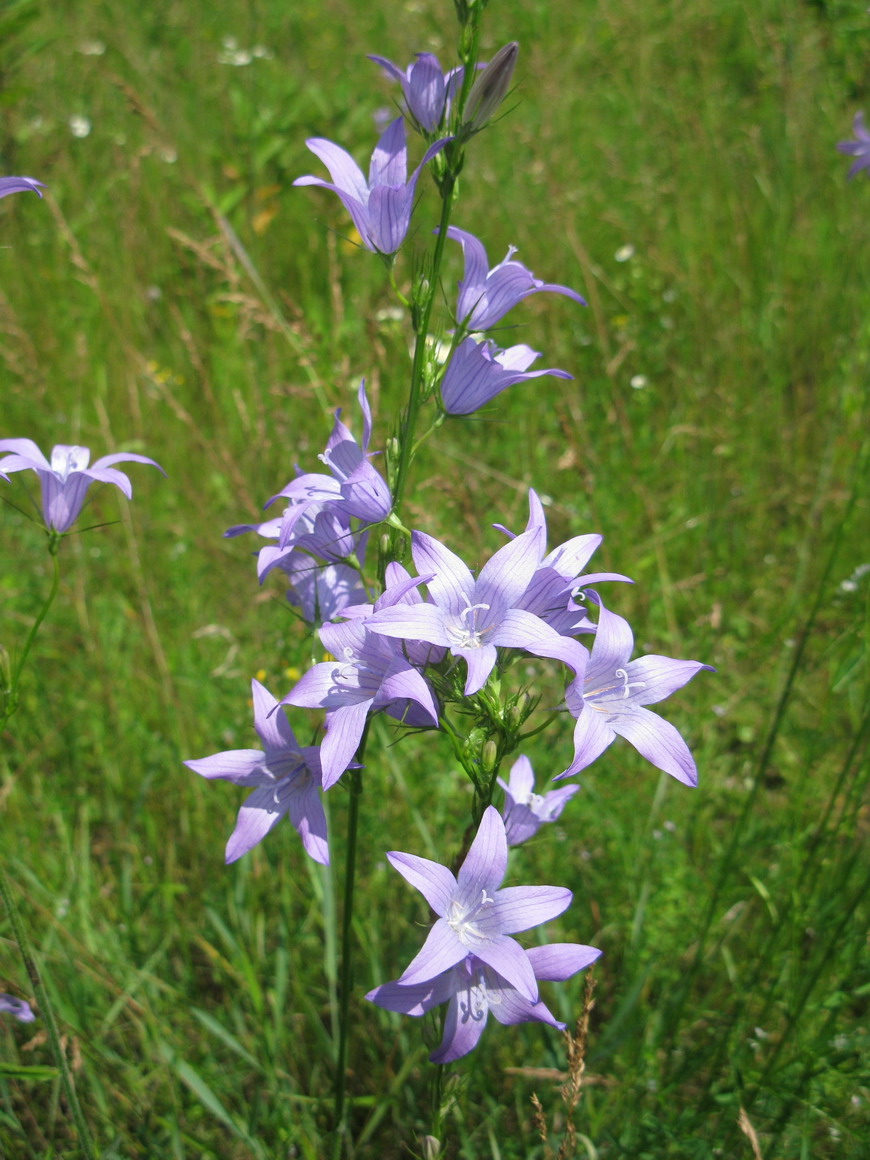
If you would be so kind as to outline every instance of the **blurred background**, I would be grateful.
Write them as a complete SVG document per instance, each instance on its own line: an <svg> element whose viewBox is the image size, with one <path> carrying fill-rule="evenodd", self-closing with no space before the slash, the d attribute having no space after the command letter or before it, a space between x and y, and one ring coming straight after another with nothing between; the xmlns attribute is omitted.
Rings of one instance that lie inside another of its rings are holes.
<svg viewBox="0 0 870 1160"><path fill-rule="evenodd" d="M660 775L622 743L587 770L563 817L512 856L512 881L567 884L575 902L545 935L602 947L577 1129L587 1157L865 1157L868 1153L867 619L869 575L866 453L870 184L835 149L868 99L866 3L849 0L610 0L491 0L484 25L485 58L510 39L521 43L510 112L474 141L453 221L483 239L493 265L512 244L538 277L579 289L590 305L539 295L510 313L503 343L527 342L575 380L542 379L507 391L486 413L446 424L419 457L407 518L477 565L504 541L489 525L523 526L530 485L546 498L551 545L586 531L606 536L593 565L633 576L609 601L633 625L638 649L714 664L663 708L696 755L701 783L693 792ZM132 464L133 503L98 490L78 528L111 523L63 542L61 591L30 658L21 706L0 741L3 853L37 943L89 1119L107 1157L319 1158L327 1140L336 1012L335 883L306 859L289 823L229 869L222 859L242 793L195 777L181 760L256 744L248 698L255 673L280 698L307 664L312 645L283 602L280 582L257 587L251 539L223 539L321 452L337 405L360 435L354 392L365 375L381 447L407 389L409 336L380 262L349 241L350 223L334 195L290 186L299 174L324 173L303 142L316 134L340 143L364 165L399 95L366 53L406 64L424 50L453 65L456 21L448 0L157 2L7 0L0 10L0 171L46 182L44 202L24 193L0 202L0 436L152 455L169 476ZM424 1028L362 1002L365 990L399 973L419 944L424 908L383 860L392 848L446 861L466 828L467 791L438 737L400 742L378 725L363 800L356 1036L350 1060L358 1156L413 1156L427 1124ZM548 1157L533 1123L532 1092L541 1099L556 1148L564 1127L564 1044L551 1029L491 1026L467 1064L450 1070L447 1156ZM19 649L50 585L50 563L23 473L0 488L0 639ZM64 1152L70 1131L55 1085L0 1076L0 1155L31 1160ZM529 745L540 788L569 762L571 721ZM50 1063L37 1025L0 1024L0 1060ZM424 174L410 249L396 269L406 287L438 206ZM0 988L31 999L10 930L0 919ZM571 1023L580 1011L583 977L546 992L553 1013ZM327 796L338 875L347 795L340 785ZM444 283L448 302L461 271L455 246Z"/></svg>

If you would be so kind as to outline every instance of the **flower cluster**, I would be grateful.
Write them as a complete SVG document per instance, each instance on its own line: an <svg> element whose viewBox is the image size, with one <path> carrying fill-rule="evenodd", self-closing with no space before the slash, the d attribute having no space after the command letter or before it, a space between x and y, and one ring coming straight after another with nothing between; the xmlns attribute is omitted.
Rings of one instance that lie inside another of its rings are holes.
<svg viewBox="0 0 870 1160"><path fill-rule="evenodd" d="M623 573L587 570L602 536L586 532L550 548L544 505L531 489L527 525L519 532L494 524L507 540L478 567L425 530L406 531L401 519L404 478L416 446L414 424L423 405L433 405L432 425L478 411L508 387L545 375L569 380L567 370L530 368L540 354L524 343L502 349L488 333L528 296L550 292L585 306L582 296L568 286L543 281L516 259L514 247L492 268L482 241L447 220L466 145L493 114L509 85L517 53L514 44L505 46L471 83L462 66L444 73L432 54L421 54L404 70L382 57L371 57L402 89L406 114L390 123L375 148L366 178L346 150L319 137L306 142L333 178L300 177L295 185L316 185L338 194L365 248L393 262L407 241L418 182L426 165L432 169L445 209L435 235L435 254L407 295L415 341L410 399L380 462L371 449L372 416L363 383L357 392L363 433L359 442L337 413L317 473L301 471L265 505L283 503L283 511L261 523L233 526L227 536L253 531L268 541L256 554L259 581L277 568L289 579L288 599L314 631L327 657L312 665L280 700L253 681L254 725L263 748L230 750L185 762L195 773L250 788L226 848L227 863L249 851L287 813L309 856L324 864L329 857L322 799L349 771L355 797L366 773L368 726L372 714L385 714L399 731L432 731L452 746L454 758L473 783L476 832L457 875L438 863L410 854L391 852L387 859L424 897L437 917L422 948L401 976L370 991L367 998L389 1010L416 1016L447 1003L442 1043L430 1057L439 1064L455 1060L475 1047L490 1012L503 1025L532 1020L561 1027L539 995L539 982L566 980L599 957L594 947L563 943L526 948L512 937L561 915L572 898L563 886L502 887L509 851L558 818L580 788L575 782L537 794L528 756L515 758L507 783L499 775L500 764L522 744L522 726L539 699L527 688L510 692L511 669L521 657L536 657L565 691L561 709L573 718L573 752L555 757L551 776L562 780L587 768L620 735L656 767L691 786L697 781L697 767L675 727L648 709L708 665L653 655L632 659L633 637L628 624L601 601L599 585L632 582ZM439 263L450 241L460 246L464 270L442 330L451 334L447 359L437 366L426 354L430 315L438 294ZM319 745L299 746L284 709L322 713ZM423 157L409 178L405 122L425 139ZM501 815L491 800L503 792Z"/></svg>

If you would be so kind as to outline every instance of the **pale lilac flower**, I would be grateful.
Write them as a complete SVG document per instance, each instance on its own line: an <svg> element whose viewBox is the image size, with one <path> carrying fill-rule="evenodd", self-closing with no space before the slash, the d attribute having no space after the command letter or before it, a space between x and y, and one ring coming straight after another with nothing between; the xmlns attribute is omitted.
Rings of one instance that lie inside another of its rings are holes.
<svg viewBox="0 0 870 1160"><path fill-rule="evenodd" d="M322 864L329 864L325 813L320 798L322 779L318 747L300 747L284 714L276 711L279 702L255 678L252 683L255 728L264 750L244 749L220 752L204 758L184 761L185 765L207 779L222 779L254 789L239 810L236 826L226 846L225 860L228 865L254 847L286 813L300 837L304 848L312 859Z"/></svg>
<svg viewBox="0 0 870 1160"><path fill-rule="evenodd" d="M585 306L585 300L572 289L558 284L548 284L537 278L522 264L512 259L517 248L510 246L506 258L490 270L484 246L475 236L454 226L448 226L447 236L461 244L464 258L464 278L460 281L456 318L469 331L487 330L500 320L512 307L529 295L545 291L563 294Z"/></svg>
<svg viewBox="0 0 870 1160"><path fill-rule="evenodd" d="M571 375L563 370L550 368L534 371L526 370L541 354L522 343L501 351L491 339L478 343L470 336L459 344L446 368L440 387L441 400L446 413L454 415L469 414L479 409L509 386L546 375L571 380Z"/></svg>
<svg viewBox="0 0 870 1160"><path fill-rule="evenodd" d="M289 578L290 586L286 594L289 603L299 610L306 623L320 625L347 613L348 607L365 600L367 595L360 574L356 569L344 564L321 564L306 553L300 551L291 553L282 560L279 567Z"/></svg>
<svg viewBox="0 0 870 1160"><path fill-rule="evenodd" d="M382 67L389 76L400 83L408 110L413 122L426 132L433 132L446 117L450 101L461 85L464 72L462 67L455 68L444 74L436 57L429 53L418 53L416 61L410 64L404 71L392 62L378 55L370 55L369 59Z"/></svg>
<svg viewBox="0 0 870 1160"><path fill-rule="evenodd" d="M43 518L48 529L60 533L66 532L80 514L88 488L93 481L115 484L129 500L132 494L131 484L126 474L114 469L113 465L120 462L136 462L152 465L165 475L162 467L150 458L135 453L117 453L102 457L89 467L90 452L88 448L68 445L54 445L49 462L33 441L25 438L0 439L0 452L10 452L0 463L0 472L7 473L28 470L34 470L40 479Z"/></svg>
<svg viewBox="0 0 870 1160"><path fill-rule="evenodd" d="M366 998L385 1009L413 1016L421 1016L440 1003L449 1002L442 1041L429 1057L431 1062L439 1064L449 1063L469 1053L479 1041L490 1012L503 1026L534 1020L563 1031L565 1024L556 1020L543 1001L532 1002L501 975L473 954L469 954L455 966L430 981L410 985L395 981L384 984L367 993ZM594 947L562 943L530 948L526 953L536 981L564 981L595 961L602 953Z"/></svg>
<svg viewBox="0 0 870 1160"><path fill-rule="evenodd" d="M386 567L384 576L385 588L375 605L361 602L356 605L351 605L343 610L343 615L348 618L369 620L377 609L394 606L398 604L415 605L425 603L418 590L419 585L427 578L420 577L413 579L403 565L391 561ZM422 670L429 665L437 665L446 656L446 649L424 641L404 640L402 650L412 664Z"/></svg>
<svg viewBox="0 0 870 1160"><path fill-rule="evenodd" d="M870 175L870 132L865 126L863 112L858 112L855 116L853 124L853 130L856 139L852 141L842 141L837 144L837 151L855 157L846 177L851 178L863 169Z"/></svg>
<svg viewBox="0 0 870 1160"><path fill-rule="evenodd" d="M354 518L370 523L379 523L390 514L392 499L387 484L371 464L368 449L371 433L371 414L363 382L357 395L363 417L363 440L361 446L340 419L341 409L336 410L333 429L321 458L332 474L302 473L267 503L267 507L281 496L291 501L285 511L279 535L279 547L283 549L291 545L309 547L320 555L318 546L314 543L302 544L298 526L308 512L323 512L322 504L344 521L344 527L350 529L347 520ZM321 542L335 533L335 522L327 519L327 528L302 525L304 535L314 535Z"/></svg>
<svg viewBox="0 0 870 1160"><path fill-rule="evenodd" d="M0 993L0 1012L12 1015L15 1018L22 1022L30 1022L35 1021L36 1017L29 1004L24 1000L15 997L7 993ZM0 196L4 196L1 192Z"/></svg>
<svg viewBox="0 0 870 1160"><path fill-rule="evenodd" d="M417 181L423 165L443 148L448 139L441 139L429 147L411 177L407 179L407 152L405 142L404 119L400 117L391 123L381 137L372 157L367 181L351 156L343 149L328 140L317 138L308 139L305 144L326 166L333 179L331 183L313 176L302 176L293 182L294 186L317 185L335 192L350 214L365 247L374 252L392 254L400 247L408 231Z"/></svg>
<svg viewBox="0 0 870 1160"><path fill-rule="evenodd" d="M360 743L368 714L380 710L414 727L435 727L438 721L438 707L428 682L392 642L367 631L368 621L354 619L337 624L324 624L319 633L323 646L337 659L314 665L280 703L326 710L326 734L320 749L324 789L329 789L349 766Z"/></svg>
<svg viewBox="0 0 870 1160"><path fill-rule="evenodd" d="M582 605L577 604L573 598L580 590L603 581L616 581L632 583L631 579L619 573L604 572L584 574L583 569L604 538L598 534L585 534L572 538L543 556L518 606L534 613L561 634L572 635L576 632L595 632L595 626ZM525 531L540 528L543 534L542 551L546 545L547 524L544 509L535 491L529 489L529 517ZM496 528L513 540L514 534L499 523Z"/></svg>
<svg viewBox="0 0 870 1160"><path fill-rule="evenodd" d="M29 177L0 177L0 198L18 192L33 191L41 198L43 194L39 191L45 187L43 183Z"/></svg>
<svg viewBox="0 0 870 1160"><path fill-rule="evenodd" d="M496 972L532 1004L538 1001L537 979L527 953L511 935L537 926L561 914L571 902L572 892L564 887L538 886L500 888L507 866L507 842L503 820L491 805L484 812L476 835L456 878L447 867L423 857L393 851L386 855L391 864L411 885L421 892L437 917L424 944L397 982L401 985L428 983L473 955Z"/></svg>
<svg viewBox="0 0 870 1160"><path fill-rule="evenodd" d="M540 795L534 792L534 774L528 757L520 756L512 766L508 784L498 777L498 783L506 794L502 812L508 845L516 846L531 838L544 823L554 822L561 814L566 803L581 787L575 783Z"/></svg>
<svg viewBox="0 0 870 1160"><path fill-rule="evenodd" d="M570 766L554 780L577 773L597 759L618 735L624 737L652 764L687 785L697 785L697 769L687 745L675 727L644 706L659 702L684 685L700 670L715 671L710 665L649 654L632 661L633 635L627 621L604 608L597 593L589 591L587 597L599 606L598 626L587 668L567 687L565 698L568 709L577 720L574 732L574 758Z"/></svg>
<svg viewBox="0 0 870 1160"><path fill-rule="evenodd" d="M521 648L536 655L560 659L578 673L585 666L586 652L578 642L562 636L532 613L516 607L536 569L541 553L542 531L534 529L519 536L493 554L476 579L462 560L438 541L420 532L412 532L412 554L420 579L428 576L426 583L432 603L402 604L380 608L366 624L372 632L409 641L425 641L448 648L452 655L464 658L467 664L466 696L482 688L496 663L498 646Z"/></svg>

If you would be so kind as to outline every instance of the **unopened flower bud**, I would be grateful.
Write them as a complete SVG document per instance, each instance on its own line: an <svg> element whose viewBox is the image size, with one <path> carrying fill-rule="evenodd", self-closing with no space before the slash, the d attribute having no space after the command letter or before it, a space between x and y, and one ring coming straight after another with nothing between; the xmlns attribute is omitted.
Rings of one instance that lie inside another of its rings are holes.
<svg viewBox="0 0 870 1160"><path fill-rule="evenodd" d="M441 1145L439 1140L431 1135L428 1135L421 1138L420 1144L422 1160L437 1160L441 1154Z"/></svg>
<svg viewBox="0 0 870 1160"><path fill-rule="evenodd" d="M490 738L484 744L481 756L481 763L483 768L486 773L492 773L496 766L498 759L498 746L494 740Z"/></svg>
<svg viewBox="0 0 870 1160"><path fill-rule="evenodd" d="M524 692L518 696L515 702L508 710L506 716L506 720L508 727L515 730L520 728L529 715L532 707L532 699L529 694Z"/></svg>
<svg viewBox="0 0 870 1160"><path fill-rule="evenodd" d="M503 100L509 88L518 53L518 42L510 42L497 52L483 71L475 81L468 96L464 112L466 125L478 130L486 123Z"/></svg>

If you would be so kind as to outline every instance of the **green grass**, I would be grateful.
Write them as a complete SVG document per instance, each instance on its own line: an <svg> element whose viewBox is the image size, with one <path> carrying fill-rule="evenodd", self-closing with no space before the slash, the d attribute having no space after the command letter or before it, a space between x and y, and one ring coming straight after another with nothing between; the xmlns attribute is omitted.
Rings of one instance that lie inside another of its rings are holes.
<svg viewBox="0 0 870 1160"><path fill-rule="evenodd" d="M523 524L529 485L548 496L551 543L588 530L606 535L595 565L628 572L638 582L610 600L633 623L639 648L714 663L664 710L691 742L702 777L692 793L659 775L622 745L590 769L560 822L514 854L512 880L568 884L575 903L546 935L602 947L579 1126L589 1158L751 1157L737 1114L744 1107L767 1160L866 1157L869 1148L866 573L843 585L867 559L867 462L858 463L867 415L869 187L833 149L869 101L865 3L501 1L487 13L486 48L521 41L515 109L475 143L455 221L482 237L494 262L512 242L537 275L581 288L590 306L533 298L508 318L518 337L576 376L511 389L486 416L446 425L421 453L408 518L475 562L502 542L489 523ZM3 855L33 932L91 1127L108 1159L322 1157L329 1130L337 952L327 936L337 886L307 862L289 824L230 869L221 860L239 801L230 787L202 783L180 761L253 741L247 697L255 671L281 696L309 647L272 588L257 590L248 541L220 538L290 479L294 461L313 471L335 405L347 407L365 374L381 441L403 397L409 366L403 327L378 315L392 300L380 264L340 240L348 225L334 197L289 186L315 166L303 139L326 135L363 157L375 137L370 114L395 97L364 53L405 61L423 49L451 59L453 5L271 3L124 5L17 1L0 13L0 173L31 173L50 187L44 204L25 194L0 202L0 434L152 454L169 476L134 466L131 505L104 489L82 523L120 522L63 543L61 594L39 637L0 756ZM399 972L419 944L422 907L382 857L391 848L447 859L466 827L465 792L437 736L388 748L389 730L376 728L364 793L356 995ZM543 1158L532 1120L532 1091L558 1124L562 1043L555 1033L529 1025L488 1029L473 1057L449 1072L457 1099L445 1123L450 1157ZM360 1157L412 1156L428 1123L424 1028L356 1001L350 1082ZM19 647L51 579L41 530L7 505L0 512L2 643ZM75 1155L55 1082L0 1079L0 1155L11 1160ZM0 1061L50 1064L37 1028L0 1024ZM539 778L565 767L569 721L528 750ZM9 928L0 924L0 990L28 991ZM272 52L244 68L217 63L224 36ZM583 978L547 991L555 1013L571 1022L579 1011ZM346 797L341 784L327 796L339 876ZM422 246L436 202L425 190L417 221ZM90 118L89 136L71 136L70 116ZM23 502L20 481L1 495Z"/></svg>

